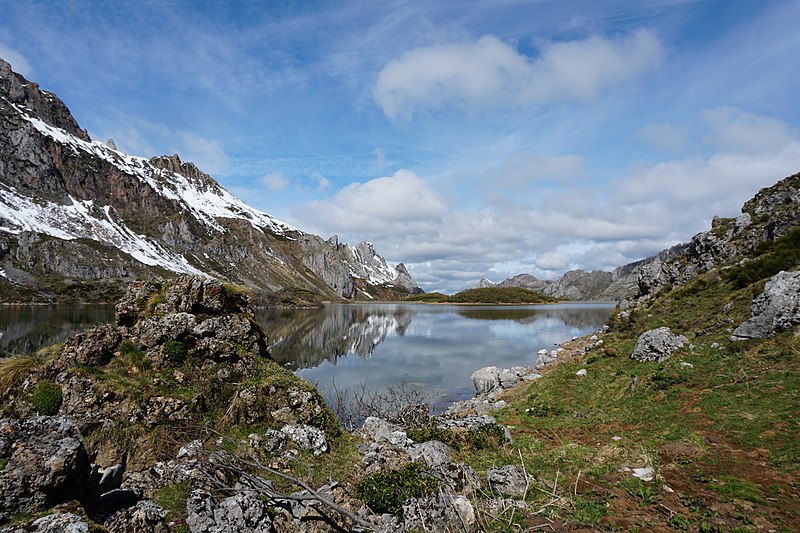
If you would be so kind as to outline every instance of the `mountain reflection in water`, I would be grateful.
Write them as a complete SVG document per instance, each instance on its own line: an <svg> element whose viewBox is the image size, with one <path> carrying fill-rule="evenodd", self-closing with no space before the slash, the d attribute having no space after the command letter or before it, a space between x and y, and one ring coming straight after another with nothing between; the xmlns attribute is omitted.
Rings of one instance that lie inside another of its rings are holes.
<svg viewBox="0 0 800 533"><path fill-rule="evenodd" d="M114 322L114 305L22 305L20 306L0 306L0 356L33 353L39 349L62 341L74 334L95 325Z"/></svg>
<svg viewBox="0 0 800 533"><path fill-rule="evenodd" d="M268 334L271 354L275 360L295 369L303 377L315 383L330 399L334 386L340 390L359 391L364 383L368 389L384 393L386 386L408 383L420 386L430 394L440 394L442 402L446 403L471 396L473 392L470 376L478 368L495 365L500 367L527 366L534 362L540 349L552 349L556 344L602 327L613 307L609 304L566 304L531 306L468 306L396 304L333 304L321 309L269 309L259 311L256 317Z"/></svg>

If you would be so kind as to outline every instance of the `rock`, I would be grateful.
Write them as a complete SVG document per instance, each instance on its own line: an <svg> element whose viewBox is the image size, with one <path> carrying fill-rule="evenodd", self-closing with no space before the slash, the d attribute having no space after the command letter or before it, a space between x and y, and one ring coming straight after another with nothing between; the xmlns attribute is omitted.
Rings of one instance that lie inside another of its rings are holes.
<svg viewBox="0 0 800 533"><path fill-rule="evenodd" d="M586 376L588 372L587 369L583 368L576 372L576 376L581 377L582 377Z"/></svg>
<svg viewBox="0 0 800 533"><path fill-rule="evenodd" d="M130 508L137 504L142 498L141 491L130 489L114 489L101 495L99 502L99 506L103 515L110 515L124 509Z"/></svg>
<svg viewBox="0 0 800 533"><path fill-rule="evenodd" d="M263 435L262 445L264 450L268 453L276 453L283 449L287 441L287 435L281 431L268 429Z"/></svg>
<svg viewBox="0 0 800 533"><path fill-rule="evenodd" d="M162 344L170 340L182 340L193 331L196 325L196 319L195 315L184 312L178 312L145 319L137 322L131 333L137 338L139 345L146 349Z"/></svg>
<svg viewBox="0 0 800 533"><path fill-rule="evenodd" d="M506 465L506 466L491 468L487 473L487 480L491 489L499 493L514 496L524 497L529 489L529 479L524 470L514 465Z"/></svg>
<svg viewBox="0 0 800 533"><path fill-rule="evenodd" d="M445 464L451 462L451 454L448 446L442 442L433 440L413 445L410 450L411 458L416 461L422 461L429 467L434 468Z"/></svg>
<svg viewBox="0 0 800 533"><path fill-rule="evenodd" d="M496 419L489 415L470 415L470 416L451 418L441 418L437 423L437 427L443 429L463 428L466 429L476 429L485 425L492 425L496 424Z"/></svg>
<svg viewBox="0 0 800 533"><path fill-rule="evenodd" d="M413 443L407 436L406 432L396 425L376 417L368 417L364 422L363 426L356 432L366 440L380 444L385 443L394 447L405 448Z"/></svg>
<svg viewBox="0 0 800 533"><path fill-rule="evenodd" d="M32 524L35 533L90 533L89 525L85 519L77 515L70 513L55 513L36 519Z"/></svg>
<svg viewBox="0 0 800 533"><path fill-rule="evenodd" d="M736 328L730 338L733 341L755 338L765 338L794 326L800 324L800 271L793 272L780 272L771 278L765 285L764 292L753 300L751 312L752 317Z"/></svg>
<svg viewBox="0 0 800 533"><path fill-rule="evenodd" d="M272 530L272 521L269 514L269 505L261 499L257 492L245 490L223 500L218 500L205 491L194 489L187 500L187 511L188 515L186 522L189 526L192 533L237 533L241 532L268 533Z"/></svg>
<svg viewBox="0 0 800 533"><path fill-rule="evenodd" d="M477 370L471 375L471 379L478 395L486 395L500 387L500 374L501 370L495 366L491 366Z"/></svg>
<svg viewBox="0 0 800 533"><path fill-rule="evenodd" d="M282 427L280 431L288 437L288 439L304 450L312 452L313 455L318 456L329 450L325 435L323 431L315 427L303 424L296 425L286 425Z"/></svg>
<svg viewBox="0 0 800 533"><path fill-rule="evenodd" d="M76 426L67 418L58 416L44 417L22 419L0 419L0 458L7 460L5 466L0 472L0 521L20 513L38 513L64 501L76 500L91 507L96 499L96 479L92 478L90 461L82 442L82 437Z"/></svg>
<svg viewBox="0 0 800 533"><path fill-rule="evenodd" d="M478 527L475 510L466 496L441 493L423 498L413 498L406 501L403 506L404 527L406 531L414 530L425 531L457 531L470 532L477 531Z"/></svg>
<svg viewBox="0 0 800 533"><path fill-rule="evenodd" d="M652 361L662 361L666 359L673 353L689 341L685 336L674 334L669 327L661 327L644 333L639 337L630 358L641 362Z"/></svg>
<svg viewBox="0 0 800 533"><path fill-rule="evenodd" d="M150 500L141 500L131 507L119 511L106 520L104 525L108 529L109 533L168 533L171 531L166 521L167 513L165 510Z"/></svg>
<svg viewBox="0 0 800 533"><path fill-rule="evenodd" d="M110 362L121 339L117 329L109 325L100 325L66 339L61 355L62 362L70 365L75 363L90 366L102 366Z"/></svg>

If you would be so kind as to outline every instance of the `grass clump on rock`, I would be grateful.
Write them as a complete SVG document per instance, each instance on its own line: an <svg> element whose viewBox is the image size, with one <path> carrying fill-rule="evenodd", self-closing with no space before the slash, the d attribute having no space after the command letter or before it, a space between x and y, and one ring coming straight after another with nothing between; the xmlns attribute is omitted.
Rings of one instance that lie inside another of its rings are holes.
<svg viewBox="0 0 800 533"><path fill-rule="evenodd" d="M40 381L32 392L30 400L32 404L40 414L48 416L55 415L58 411L63 399L63 395L61 387L48 381Z"/></svg>

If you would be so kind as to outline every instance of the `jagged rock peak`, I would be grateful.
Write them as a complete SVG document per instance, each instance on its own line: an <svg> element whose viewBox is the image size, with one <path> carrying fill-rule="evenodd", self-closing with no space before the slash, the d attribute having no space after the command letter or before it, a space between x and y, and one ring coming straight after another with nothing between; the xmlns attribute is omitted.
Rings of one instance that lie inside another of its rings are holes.
<svg viewBox="0 0 800 533"><path fill-rule="evenodd" d="M64 103L52 93L40 89L37 83L31 82L12 70L12 66L0 57L0 98L6 99L9 103L30 109L36 117L50 125L64 130L85 141L91 141L88 133L79 126Z"/></svg>
<svg viewBox="0 0 800 533"><path fill-rule="evenodd" d="M476 285L475 287L478 288L489 288L494 287L497 285L495 283L490 280L486 278L482 278Z"/></svg>

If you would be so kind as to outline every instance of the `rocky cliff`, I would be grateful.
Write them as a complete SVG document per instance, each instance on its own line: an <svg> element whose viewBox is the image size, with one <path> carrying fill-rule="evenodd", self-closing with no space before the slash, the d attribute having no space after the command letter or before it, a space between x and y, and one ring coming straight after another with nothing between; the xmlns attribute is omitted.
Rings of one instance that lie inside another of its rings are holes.
<svg viewBox="0 0 800 533"><path fill-rule="evenodd" d="M643 260L619 267L612 272L572 270L556 280L541 280L529 274L520 274L497 284L506 287L520 287L538 291L553 297L577 300L609 300L646 298L667 287L682 285L693 279L698 273L726 266L735 260L741 260L758 249L788 234L800 221L800 173L782 180L772 187L765 188L743 205L741 214L735 218L714 218L711 229L696 235L687 243L679 244Z"/></svg>
<svg viewBox="0 0 800 533"><path fill-rule="evenodd" d="M121 153L110 144L94 141L82 130L61 100L11 70L10 65L0 59L0 297L3 301L48 300L64 297L74 300L107 301L119 297L121 282L149 276L201 275L246 285L258 295L277 297L288 302L361 297L368 299L384 292L402 294L417 287L406 271L390 269L369 242L353 247L303 232L241 202L193 164L182 160L176 155L146 159Z"/></svg>

